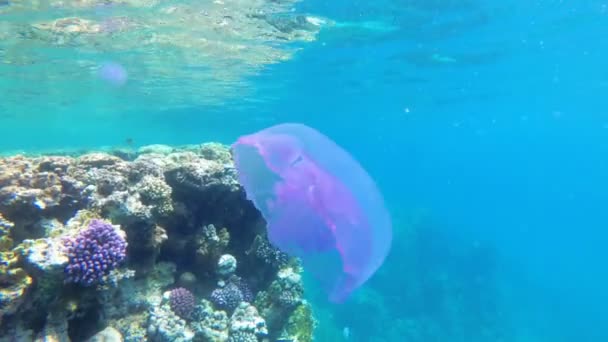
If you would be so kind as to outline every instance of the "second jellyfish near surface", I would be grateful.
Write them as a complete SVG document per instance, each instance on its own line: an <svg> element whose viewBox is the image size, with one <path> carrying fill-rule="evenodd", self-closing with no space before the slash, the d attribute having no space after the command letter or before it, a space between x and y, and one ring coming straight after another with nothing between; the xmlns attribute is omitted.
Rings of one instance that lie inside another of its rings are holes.
<svg viewBox="0 0 608 342"><path fill-rule="evenodd" d="M382 264L390 249L392 237L391 221L382 197L373 180L352 156L323 134L305 125L289 123L271 127L250 135L242 136L232 146L238 177L248 196L267 221L268 238L276 247L289 254L300 258L306 270L316 278L327 292L331 301L342 302L357 288L367 281Z"/></svg>

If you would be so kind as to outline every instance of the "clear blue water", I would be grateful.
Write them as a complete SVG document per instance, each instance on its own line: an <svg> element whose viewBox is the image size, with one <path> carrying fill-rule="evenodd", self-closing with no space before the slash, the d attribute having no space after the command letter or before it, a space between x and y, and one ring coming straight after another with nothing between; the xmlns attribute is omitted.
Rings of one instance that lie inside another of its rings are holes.
<svg viewBox="0 0 608 342"><path fill-rule="evenodd" d="M0 103L0 146L3 151L118 146L130 137L137 145L155 143L180 144L214 140L230 144L238 136L281 122L301 122L319 129L350 151L370 172L383 192L395 223L395 239L392 252L380 272L348 302L339 306L326 304L311 284L310 295L319 312L318 341L344 341L344 327L350 332L349 341L608 341L608 210L604 209L608 199L608 74L608 5L605 1L441 0L328 1L305 0L295 5L295 12L333 19L338 24L321 29L315 41L286 44L280 49L300 48L290 59L256 69L242 67L243 78L229 83L203 79L199 89L179 77L159 82L151 94L201 92L223 100L209 103L195 97L181 102L141 95L140 82L158 75L131 73L136 80L117 90L91 81L88 88L75 90L68 81L54 78L63 88L54 89L53 82L41 84L20 78L25 72L12 65L0 66L3 99ZM26 105L9 101L14 87L47 94L30 96ZM47 103L50 88L74 102ZM12 48L3 43L0 58ZM108 59L103 51L96 60ZM141 60L150 57L141 51Z"/></svg>

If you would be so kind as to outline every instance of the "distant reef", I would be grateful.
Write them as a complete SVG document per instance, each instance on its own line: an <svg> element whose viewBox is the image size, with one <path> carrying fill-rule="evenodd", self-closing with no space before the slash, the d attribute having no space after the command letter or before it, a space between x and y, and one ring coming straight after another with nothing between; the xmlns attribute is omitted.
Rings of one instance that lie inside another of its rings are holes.
<svg viewBox="0 0 608 342"><path fill-rule="evenodd" d="M303 298L304 293L299 262L274 248L265 237L265 223L258 212L248 200L237 181L229 147L212 143L177 148L159 145L147 146L139 149L57 155L17 155L0 158L0 341L227 341L231 342L280 341L310 342L315 324L311 307Z"/></svg>

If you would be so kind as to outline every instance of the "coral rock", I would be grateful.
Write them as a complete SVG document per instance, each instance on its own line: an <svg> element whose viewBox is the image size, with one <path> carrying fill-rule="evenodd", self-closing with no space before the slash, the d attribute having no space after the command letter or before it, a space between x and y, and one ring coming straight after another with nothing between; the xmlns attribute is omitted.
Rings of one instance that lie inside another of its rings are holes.
<svg viewBox="0 0 608 342"><path fill-rule="evenodd" d="M44 328L38 335L35 342L69 342L70 340L68 333L68 322L64 314L49 313L47 318L47 322L44 327Z"/></svg>

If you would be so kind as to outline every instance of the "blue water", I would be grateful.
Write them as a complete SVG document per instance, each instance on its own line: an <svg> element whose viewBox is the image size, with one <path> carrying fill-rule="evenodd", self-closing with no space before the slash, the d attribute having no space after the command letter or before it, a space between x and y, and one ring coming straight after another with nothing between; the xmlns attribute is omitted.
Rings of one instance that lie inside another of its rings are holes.
<svg viewBox="0 0 608 342"><path fill-rule="evenodd" d="M140 145L155 143L180 144L214 140L230 144L237 137L280 122L301 122L317 128L350 151L368 170L384 193L395 224L395 239L391 255L376 276L348 302L339 306L327 304L310 284L310 297L319 311L318 341L331 341L348 340L363 341L608 341L608 211L604 207L608 200L608 72L608 5L605 1L439 0L330 1L306 0L298 4L296 11L331 18L343 25L321 30L317 41L304 44L291 60L271 65L246 80L249 93L217 105L202 106L192 102L181 108L136 112L125 115L95 111L98 102L129 101L124 92L104 89L79 105L25 118L0 105L0 145L4 151L121 145L128 137Z"/></svg>

